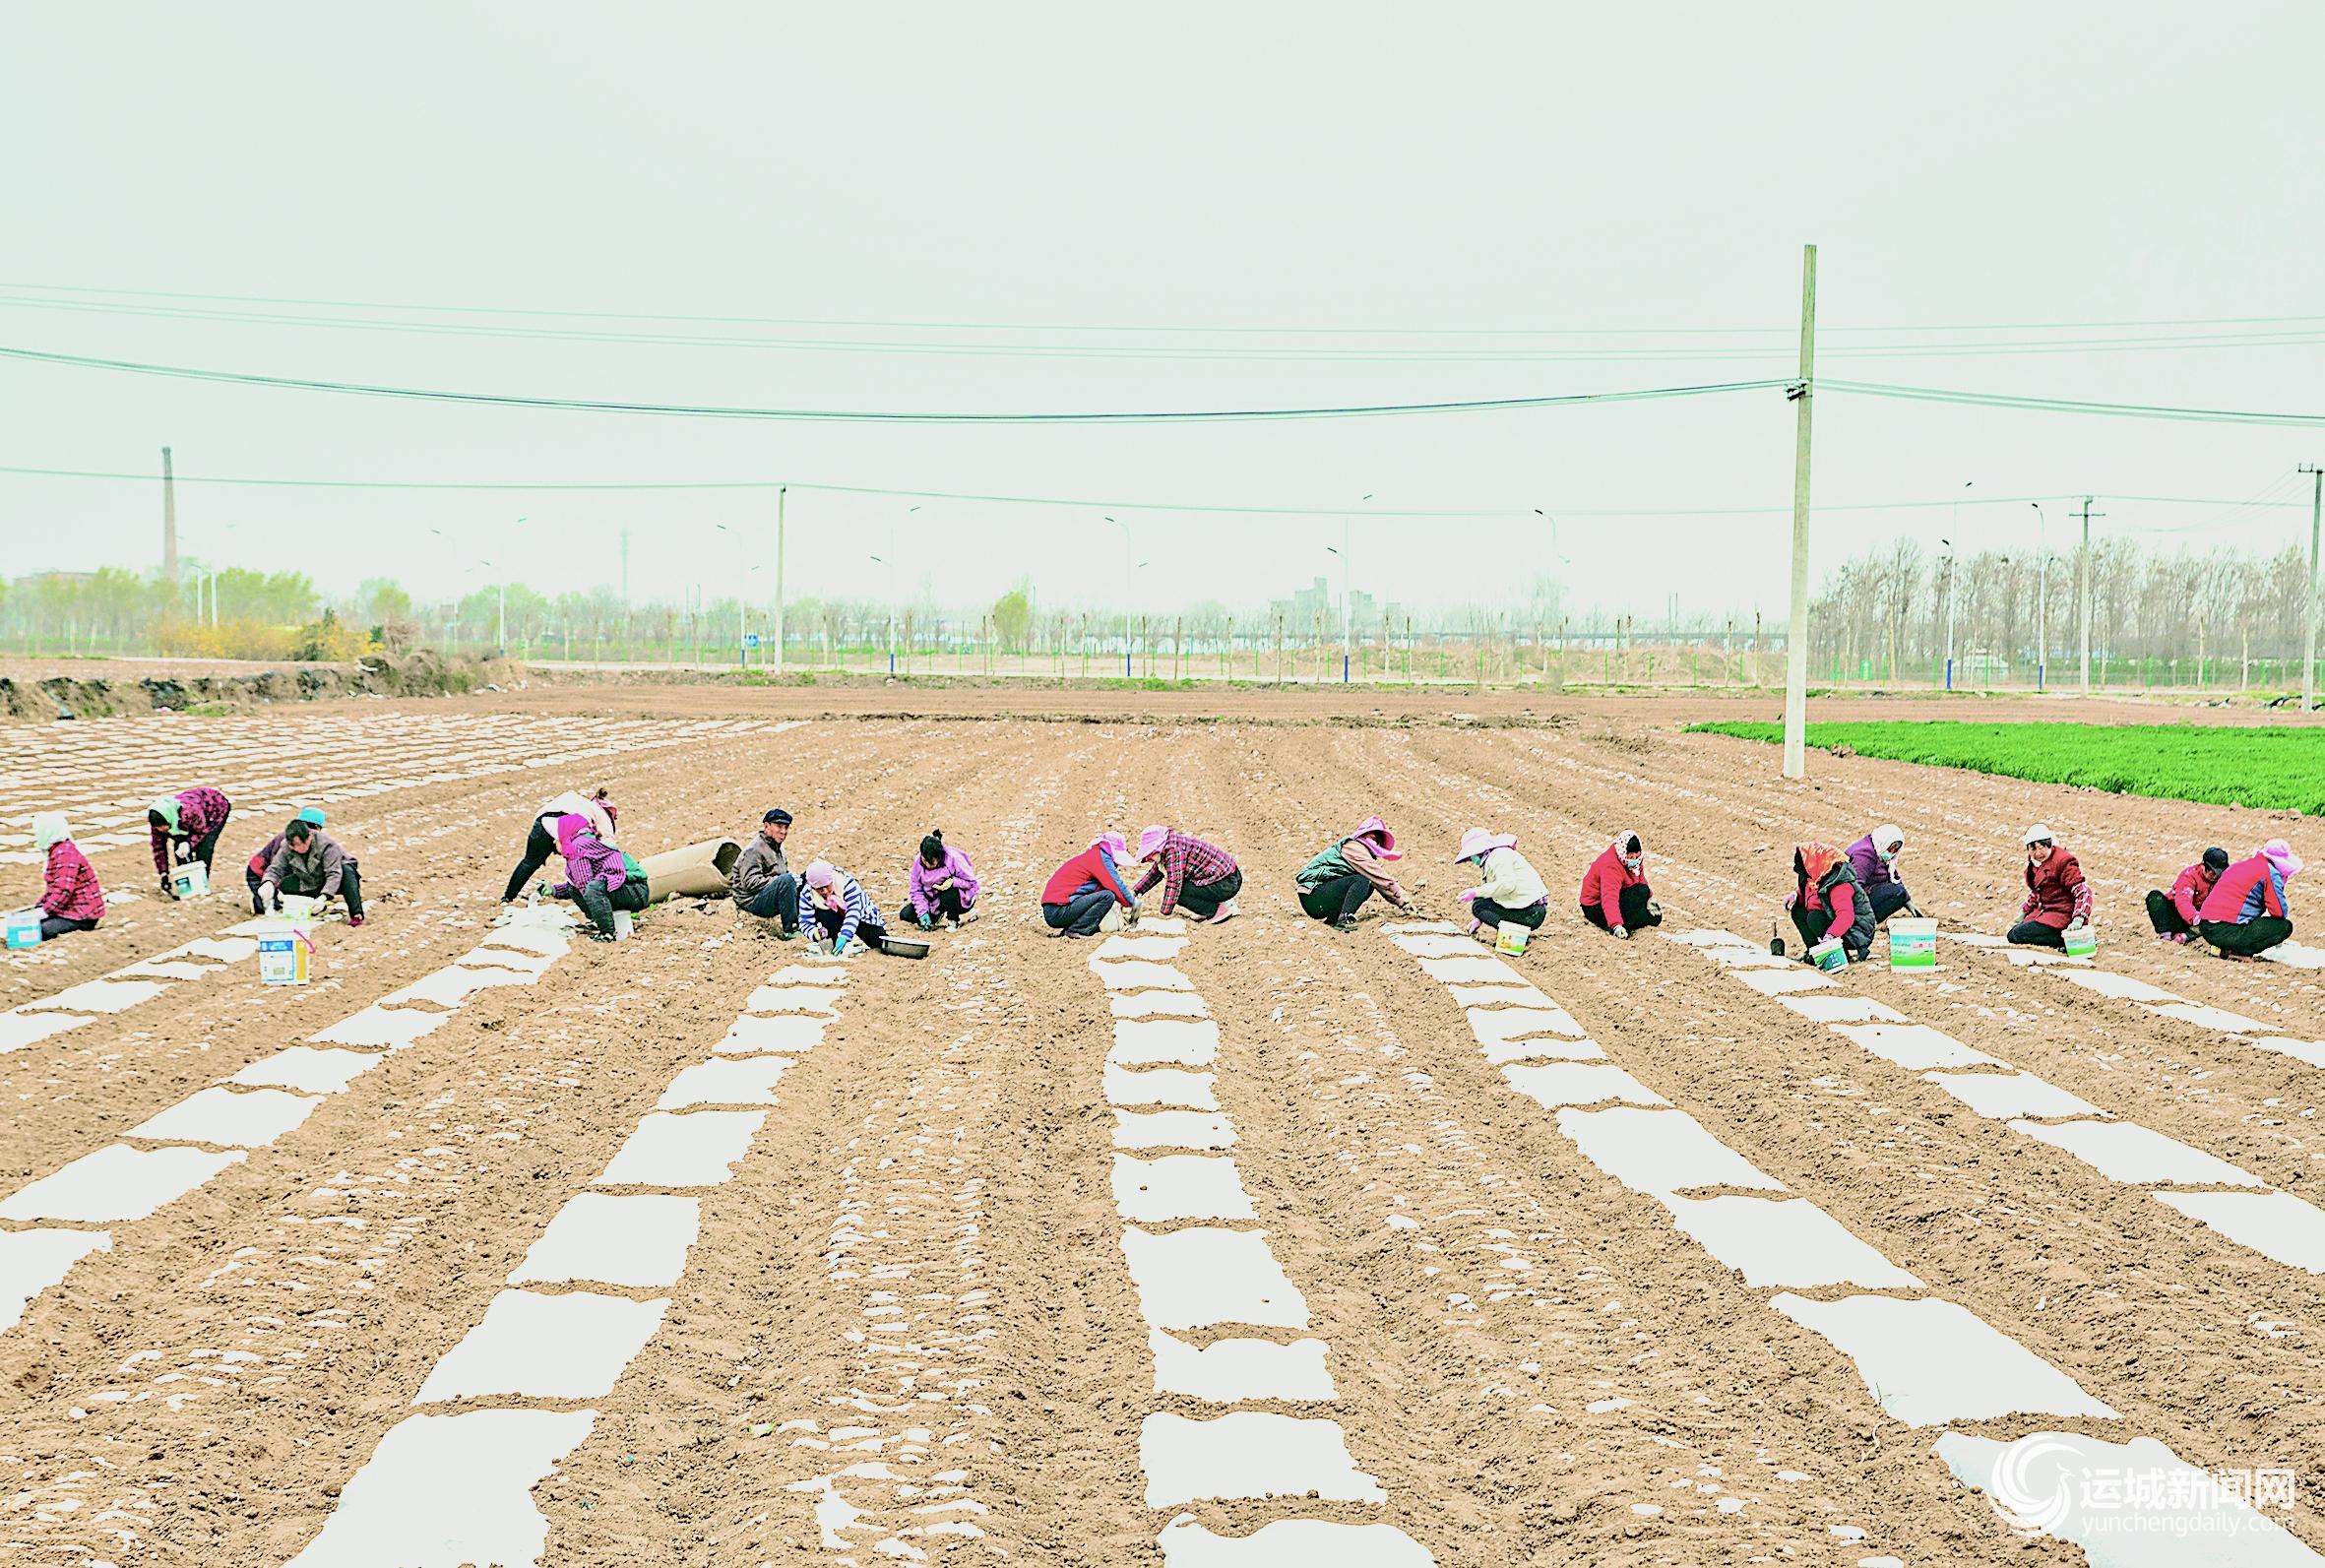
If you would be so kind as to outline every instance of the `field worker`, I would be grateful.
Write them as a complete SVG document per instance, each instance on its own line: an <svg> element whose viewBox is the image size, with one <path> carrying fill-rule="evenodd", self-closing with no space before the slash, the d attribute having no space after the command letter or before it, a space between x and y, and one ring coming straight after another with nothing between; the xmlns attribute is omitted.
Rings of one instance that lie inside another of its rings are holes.
<svg viewBox="0 0 2325 1568"><path fill-rule="evenodd" d="M1644 874L1643 842L1635 832L1624 829L1586 870L1579 892L1581 912L1592 925L1625 940L1636 929L1661 925L1661 911Z"/></svg>
<svg viewBox="0 0 2325 1568"><path fill-rule="evenodd" d="M801 926L816 928L810 941L828 941L836 957L850 958L865 945L877 950L887 935L878 911L855 878L820 858L808 865L802 875L797 917Z"/></svg>
<svg viewBox="0 0 2325 1568"><path fill-rule="evenodd" d="M246 883L251 896L254 915L267 913L264 888L266 871L284 842L286 833L278 830L253 855L246 865ZM325 814L318 808L308 807L297 812L298 819L321 829L326 823Z"/></svg>
<svg viewBox="0 0 2325 1568"><path fill-rule="evenodd" d="M2206 849L2199 861L2181 870L2168 893L2152 889L2146 896L2147 908L2156 935L2168 942L2187 944L2199 920L2199 909L2231 862L2226 849L2216 847Z"/></svg>
<svg viewBox="0 0 2325 1568"><path fill-rule="evenodd" d="M73 841L66 817L57 811L34 814L31 824L33 847L45 856L43 892L36 906L41 915L40 932L43 943L67 933L94 929L106 911L100 885L92 865Z"/></svg>
<svg viewBox="0 0 2325 1568"><path fill-rule="evenodd" d="M921 930L931 929L939 918L945 920L956 930L975 917L975 902L981 889L969 858L962 850L946 846L938 829L924 836L910 869L908 902L900 912L900 919L916 923Z"/></svg>
<svg viewBox="0 0 2325 1568"><path fill-rule="evenodd" d="M1140 906L1118 867L1126 851L1126 842L1120 834L1109 831L1099 836L1090 847L1058 867L1046 882L1040 897L1044 923L1052 930L1075 940L1097 935L1108 913L1119 907L1127 922L1135 925Z"/></svg>
<svg viewBox="0 0 2325 1568"><path fill-rule="evenodd" d="M2006 939L2013 944L2064 948L2063 932L2069 927L2089 924L2094 897L2075 856L2056 845L2048 826L2037 823L2025 834L2027 897L2022 906L2020 923L2010 928Z"/></svg>
<svg viewBox="0 0 2325 1568"><path fill-rule="evenodd" d="M592 921L592 940L610 941L617 939L616 909L636 913L651 902L648 882L634 861L617 848L599 839L591 820L578 812L557 819L554 844L565 864L567 880L551 888L551 898L575 902Z"/></svg>
<svg viewBox="0 0 2325 1568"><path fill-rule="evenodd" d="M338 896L346 902L348 926L360 928L365 921L357 862L321 827L321 813L302 813L287 824L261 881L261 895L267 907L278 907L282 893L320 899Z"/></svg>
<svg viewBox="0 0 2325 1568"><path fill-rule="evenodd" d="M1471 908L1468 934L1474 936L1508 921L1538 930L1547 915L1547 890L1541 878L1516 847L1516 836L1492 834L1480 826L1465 829L1455 860L1478 866L1479 884L1456 896Z"/></svg>
<svg viewBox="0 0 2325 1568"><path fill-rule="evenodd" d="M1161 884L1163 890L1158 912L1168 915L1181 907L1194 919L1208 923L1221 923L1239 913L1235 900L1243 881L1233 856L1218 847L1163 825L1151 825L1141 830L1137 857L1150 868L1133 892L1141 896Z"/></svg>
<svg viewBox="0 0 2325 1568"><path fill-rule="evenodd" d="M788 868L784 846L792 825L792 815L779 806L765 811L760 829L739 856L729 874L729 888L738 911L779 922L779 938L788 941L798 930L798 881Z"/></svg>
<svg viewBox="0 0 2325 1568"><path fill-rule="evenodd" d="M159 797L150 805L148 814L153 857L163 894L176 898L170 884L173 864L199 860L207 871L212 865L219 838L230 814L231 804L226 796L213 787L199 786Z"/></svg>
<svg viewBox="0 0 2325 1568"><path fill-rule="evenodd" d="M1904 834L1895 824L1883 824L1849 847L1847 852L1857 885L1871 908L1876 926L1901 909L1918 918L1921 912L1912 899L1895 864L1904 847Z"/></svg>
<svg viewBox="0 0 2325 1568"><path fill-rule="evenodd" d="M562 793L543 804L531 823L523 857L507 882L502 902L512 903L524 894L527 884L557 849L559 821L566 815L580 815L587 821L597 842L604 847L614 844L619 812L602 786L587 797L576 791Z"/></svg>
<svg viewBox="0 0 2325 1568"><path fill-rule="evenodd" d="M1377 814L1364 819L1356 828L1314 856L1294 877L1300 907L1310 917L1330 923L1335 929L1346 930L1355 927L1358 909L1377 892L1402 913L1415 913L1412 902L1387 869L1387 864L1402 857L1393 835Z"/></svg>
<svg viewBox="0 0 2325 1568"><path fill-rule="evenodd" d="M2285 886L2303 869L2303 863L2285 840L2270 840L2256 854L2226 869L2199 909L2198 935L2224 958L2243 963L2290 938L2293 929Z"/></svg>
<svg viewBox="0 0 2325 1568"><path fill-rule="evenodd" d="M1855 872L1846 852L1829 844L1813 843L1796 846L1793 858L1796 886L1786 902L1792 921L1807 948L1813 948L1830 936L1839 938L1849 963L1861 962L1867 957L1876 926L1871 904L1855 880Z"/></svg>

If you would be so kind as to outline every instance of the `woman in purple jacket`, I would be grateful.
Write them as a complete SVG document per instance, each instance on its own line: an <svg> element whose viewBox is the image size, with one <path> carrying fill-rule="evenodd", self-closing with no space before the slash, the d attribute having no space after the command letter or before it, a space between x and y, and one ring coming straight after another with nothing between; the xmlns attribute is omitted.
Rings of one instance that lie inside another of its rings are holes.
<svg viewBox="0 0 2325 1568"><path fill-rule="evenodd" d="M565 862L567 881L550 888L551 898L576 902L592 923L591 939L610 942L616 938L615 910L635 912L646 908L651 896L646 877L620 849L599 840L590 819L575 813L561 816L556 823L557 847Z"/></svg>
<svg viewBox="0 0 2325 1568"><path fill-rule="evenodd" d="M910 867L909 898L900 914L900 920L916 924L922 930L930 929L942 917L956 930L976 917L974 906L981 889L967 854L944 844L940 831L931 831L920 843L918 854Z"/></svg>

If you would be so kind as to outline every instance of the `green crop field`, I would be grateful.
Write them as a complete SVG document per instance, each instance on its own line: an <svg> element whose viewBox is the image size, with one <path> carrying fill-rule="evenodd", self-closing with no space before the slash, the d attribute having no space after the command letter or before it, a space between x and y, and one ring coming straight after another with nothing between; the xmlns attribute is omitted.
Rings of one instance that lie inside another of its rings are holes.
<svg viewBox="0 0 2325 1568"><path fill-rule="evenodd" d="M1808 746L1828 750L1845 746L1857 754L2129 794L2325 814L2325 728L2085 724L2042 722L1873 721L1810 723L1805 734ZM1781 743L1782 725L1763 722L1707 722L1689 729Z"/></svg>

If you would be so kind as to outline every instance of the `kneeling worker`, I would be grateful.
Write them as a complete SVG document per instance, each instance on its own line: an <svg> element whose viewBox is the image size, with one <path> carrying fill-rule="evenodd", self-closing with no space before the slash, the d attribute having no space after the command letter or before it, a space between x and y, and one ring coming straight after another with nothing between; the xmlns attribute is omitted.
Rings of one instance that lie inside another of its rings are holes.
<svg viewBox="0 0 2325 1568"><path fill-rule="evenodd" d="M345 900L349 927L361 927L365 921L357 862L329 835L303 813L285 826L280 847L275 851L262 878L261 895L270 907L278 906L282 893L321 899L339 896Z"/></svg>

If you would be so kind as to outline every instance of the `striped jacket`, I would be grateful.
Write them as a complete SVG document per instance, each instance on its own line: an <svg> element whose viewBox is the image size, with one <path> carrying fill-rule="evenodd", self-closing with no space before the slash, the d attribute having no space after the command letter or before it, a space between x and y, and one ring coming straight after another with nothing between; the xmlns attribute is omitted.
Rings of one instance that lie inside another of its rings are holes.
<svg viewBox="0 0 2325 1568"><path fill-rule="evenodd" d="M881 924L868 897L854 878L845 871L835 868L836 886L841 896L843 910L836 946L844 948L853 941L860 923ZM815 890L801 882L798 898L798 925L811 930L816 923L818 910L824 908Z"/></svg>

